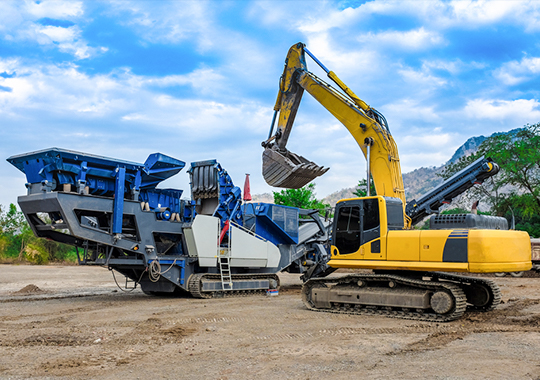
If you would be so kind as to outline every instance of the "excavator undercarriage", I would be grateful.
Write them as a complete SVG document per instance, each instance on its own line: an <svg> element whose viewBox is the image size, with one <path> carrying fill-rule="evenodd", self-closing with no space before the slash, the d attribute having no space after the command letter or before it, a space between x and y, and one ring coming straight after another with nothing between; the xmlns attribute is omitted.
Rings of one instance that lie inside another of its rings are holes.
<svg viewBox="0 0 540 380"><path fill-rule="evenodd" d="M347 275L343 277L320 279L312 279L305 283L302 292L303 301L307 308L311 310L351 314L382 315L390 317L437 322L445 322L457 319L467 310L484 311L491 311L500 303L501 295L499 287L492 281L487 279L436 272L415 272L406 271L398 272Z"/></svg>

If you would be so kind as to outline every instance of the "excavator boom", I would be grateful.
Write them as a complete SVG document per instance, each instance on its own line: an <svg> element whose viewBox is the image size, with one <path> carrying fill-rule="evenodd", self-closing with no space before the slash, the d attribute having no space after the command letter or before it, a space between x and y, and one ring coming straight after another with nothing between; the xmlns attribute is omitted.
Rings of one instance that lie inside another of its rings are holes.
<svg viewBox="0 0 540 380"><path fill-rule="evenodd" d="M298 43L289 49L283 74L280 80L280 88L274 109L278 123L276 133L272 135L273 125L268 139L262 144L265 148L263 155L263 176L268 184L278 187L299 188L326 172L328 168L321 167L301 156L287 150L286 146L304 90L310 94L347 128L356 141L368 161L368 169L371 173L377 194L384 196L398 198L406 204L398 152L396 144L390 133L384 117L377 111L369 106L357 96L332 72L323 65L306 49L304 44ZM309 55L323 68L342 91L337 90L307 70L305 52Z"/></svg>

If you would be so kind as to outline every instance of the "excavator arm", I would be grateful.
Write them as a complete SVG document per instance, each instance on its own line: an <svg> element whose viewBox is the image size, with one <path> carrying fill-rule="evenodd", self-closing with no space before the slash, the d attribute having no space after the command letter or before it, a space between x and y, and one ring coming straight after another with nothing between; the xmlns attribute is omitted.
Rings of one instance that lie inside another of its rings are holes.
<svg viewBox="0 0 540 380"><path fill-rule="evenodd" d="M379 112L369 106L357 96L332 72L319 62L306 48L304 44L298 43L291 47L286 58L284 71L280 81L280 88L274 109L275 113L269 137L263 144L265 148L263 155L263 176L269 185L279 187L300 188L328 170L306 159L287 150L286 146L303 93L305 90L312 96L346 127L358 144L367 160L368 170L371 174L378 195L399 198L404 206L406 204L398 151L384 118ZM337 90L307 70L305 53L311 56L327 73L342 91ZM278 122L276 133L272 134L276 118Z"/></svg>

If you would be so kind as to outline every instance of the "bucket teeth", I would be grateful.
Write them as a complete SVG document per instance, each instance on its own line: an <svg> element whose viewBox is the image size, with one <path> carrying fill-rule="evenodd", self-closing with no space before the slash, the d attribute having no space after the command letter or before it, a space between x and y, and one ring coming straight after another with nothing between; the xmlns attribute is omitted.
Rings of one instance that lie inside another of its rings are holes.
<svg viewBox="0 0 540 380"><path fill-rule="evenodd" d="M268 184L274 187L290 188L297 189L303 187L317 177L325 173L330 169L319 166L303 157L289 151L281 152L274 146L265 149L263 153L263 177Z"/></svg>

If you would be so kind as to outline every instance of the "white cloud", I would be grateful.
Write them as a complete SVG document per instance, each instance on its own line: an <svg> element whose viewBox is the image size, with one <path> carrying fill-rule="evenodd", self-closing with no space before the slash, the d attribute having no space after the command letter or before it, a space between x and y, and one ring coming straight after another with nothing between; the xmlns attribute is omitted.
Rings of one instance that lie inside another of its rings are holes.
<svg viewBox="0 0 540 380"><path fill-rule="evenodd" d="M324 31L332 27L325 24L334 25L340 18L339 14L342 13L334 9L329 1L316 1L307 6L305 2L299 1L286 1L280 2L264 0L250 2L248 10L246 14L248 18L255 21L260 24L272 28L277 25L286 30Z"/></svg>
<svg viewBox="0 0 540 380"><path fill-rule="evenodd" d="M394 102L384 105L385 113L388 120L399 120L401 124L405 124L409 121L414 120L435 123L440 121L441 117L439 113L434 110L434 104L422 104L419 99L409 98L402 98L404 99L399 99Z"/></svg>
<svg viewBox="0 0 540 380"><path fill-rule="evenodd" d="M416 19L422 23L426 29L425 34L452 28L476 29L489 25L500 23L508 23L520 26L530 32L540 29L540 3L536 1L522 0L488 0L418 1L382 1L368 1L355 8L351 7L339 10L329 2L316 2L310 7L301 7L304 9L295 9L291 2L269 2L265 1L257 2L251 7L251 14L260 18L264 24L269 25L279 24L287 28L293 28L302 32L307 35L327 32L333 29L341 29L350 32L358 25L367 22L374 16L397 16L404 18ZM425 38L420 32L417 37Z"/></svg>
<svg viewBox="0 0 540 380"><path fill-rule="evenodd" d="M11 75L16 72L16 76L0 79L0 86L11 88L10 92L0 91L0 113L16 112L19 107L42 109L47 112L79 112L101 117L108 116L112 117L119 112L125 120L143 119L148 112L155 114L156 120L161 120L163 115L167 115L174 120L178 119L178 114L173 117L167 107L176 105L174 98L155 94L155 90L173 86L189 86L195 95L203 96L224 87L222 76L211 69L198 69L185 75L175 75L160 77L135 76L130 70L116 71L110 74L88 75L83 73L74 65L25 66L19 59L0 60L0 72L5 72ZM195 99L192 105L200 113L213 113L218 103L205 100L207 107ZM152 111L152 107L157 107L156 112Z"/></svg>
<svg viewBox="0 0 540 380"><path fill-rule="evenodd" d="M42 45L57 46L59 50L73 55L78 59L83 59L88 58L101 50L89 47L86 42L81 39L82 32L79 27L75 26L69 27L43 26L35 25L35 29L33 31L35 34L35 40ZM29 34L32 33L32 29L28 29Z"/></svg>
<svg viewBox="0 0 540 380"><path fill-rule="evenodd" d="M333 71L343 80L348 84L352 82L346 79L347 75L362 82L371 75L375 74L381 70L381 65L386 65L383 58L377 51L367 47L362 47L348 48L342 44L336 43L330 34L324 33L311 35L305 40L307 48L330 70ZM316 63L308 59L308 69L323 78L327 77L325 73L319 69ZM284 58L286 52L284 51Z"/></svg>
<svg viewBox="0 0 540 380"><path fill-rule="evenodd" d="M419 88L423 87L425 90L427 86L428 87L438 87L443 86L447 84L447 80L443 78L437 76L432 73L425 66L418 70L411 67L403 67L397 71L408 84L413 84Z"/></svg>
<svg viewBox="0 0 540 380"><path fill-rule="evenodd" d="M459 59L446 60L442 59L436 59L434 60L424 60L422 63L422 67L428 70L438 70L445 71L453 75L459 74L465 71L474 70L485 69L487 66L487 64L479 62L471 61L473 62L464 62Z"/></svg>
<svg viewBox="0 0 540 380"><path fill-rule="evenodd" d="M213 28L212 19L214 6L206 1L138 2L114 1L110 3L112 13L124 15L123 23L134 28L142 38L152 43L159 42L180 43L178 42L195 39L199 45L199 48L205 49L213 45L211 41L205 37L207 31Z"/></svg>
<svg viewBox="0 0 540 380"><path fill-rule="evenodd" d="M57 19L69 19L82 16L84 12L83 7L83 1L65 0L66 1L55 0L50 0L38 1L26 0L22 1L18 0L16 1L25 4L21 6L27 13L38 19L47 17Z"/></svg>
<svg viewBox="0 0 540 380"><path fill-rule="evenodd" d="M10 2L8 1L4 1L1 3L0 22L0 32L7 33L11 33L18 26L24 22L21 11L17 7L18 3L14 1Z"/></svg>
<svg viewBox="0 0 540 380"><path fill-rule="evenodd" d="M194 86L198 83L192 78L200 76L200 72L196 71L185 76L154 78L135 75L128 71L96 75L90 75L80 72L76 66L25 66L18 60L0 60L0 72L18 73L10 78L0 78L0 85L11 89L11 91L0 91L0 112L19 118L23 117L19 110L24 109L26 113L37 112L48 117L63 117L86 120L105 117L111 123L123 122L130 123L140 129L160 127L166 130L177 130L189 132L190 138L205 137L214 130L213 136L241 131L251 133L261 128L266 129L271 116L271 109L250 100L228 104L223 102L196 98L180 99L154 91L157 83L161 86L182 85ZM197 91L205 93L204 88Z"/></svg>
<svg viewBox="0 0 540 380"><path fill-rule="evenodd" d="M226 77L215 69L207 68L201 68L195 70L192 72L185 75L170 75L161 77L145 78L142 83L159 87L181 86L190 85L197 94L205 95L225 92L225 83L228 79Z"/></svg>
<svg viewBox="0 0 540 380"><path fill-rule="evenodd" d="M327 6L327 3L313 3L315 6L305 13L306 16L299 18L297 22L297 29L308 34L326 32L334 28L343 28L349 26L355 22L359 16L357 11L351 8L347 8L339 11L335 9L331 6ZM296 14L292 14L293 18Z"/></svg>
<svg viewBox="0 0 540 380"><path fill-rule="evenodd" d="M503 22L520 25L528 30L535 29L539 26L538 15L540 8L540 3L534 1L522 0L507 1L503 0L464 0L442 1L417 1L413 3L406 1L372 1L361 5L355 10L365 18L372 14L411 17L420 21L426 26L434 30L441 30L458 27L466 29L477 29L485 26Z"/></svg>
<svg viewBox="0 0 540 380"><path fill-rule="evenodd" d="M522 83L532 79L540 73L540 57L525 57L520 61L511 61L504 64L498 69L494 71L493 75L505 84L510 86Z"/></svg>
<svg viewBox="0 0 540 380"><path fill-rule="evenodd" d="M211 81L215 81L213 93L222 95L220 84L226 82L230 91L235 88L235 83L260 87L262 83L276 82L278 75L272 76L261 76L261 72L266 73L279 71L279 66L275 66L269 58L269 53L265 44L261 44L254 36L236 29L223 26L219 19L220 10L227 10L227 2L204 1L138 2L115 1L111 3L110 13L119 17L121 23L132 29L144 43L156 43L169 44L173 46L189 43L195 45L195 51L203 57L211 56L220 61L214 68L206 67L200 67L198 73L194 73L192 78L183 77L179 78L170 77L166 80L199 81L197 87L201 85L200 81L207 81L202 85L209 90Z"/></svg>
<svg viewBox="0 0 540 380"><path fill-rule="evenodd" d="M57 20L73 22L81 21L84 15L83 3L79 1L45 1L39 2L24 0L26 1L2 1L2 12L0 16L0 29L4 34L5 39L11 41L32 41L49 48L55 48L62 52L71 54L77 59L84 59L105 51L107 48L92 48L82 37L82 30L76 25L66 27L46 25L42 25L39 20L46 18Z"/></svg>
<svg viewBox="0 0 540 380"><path fill-rule="evenodd" d="M516 127L532 121L535 122L540 120L540 104L538 100L534 99L501 100L485 99L474 99L467 102L464 112L466 117L474 119L484 119L500 121L506 119L512 119Z"/></svg>
<svg viewBox="0 0 540 380"><path fill-rule="evenodd" d="M16 76L4 79L4 85L11 88L11 92L0 93L0 103L4 112L12 112L17 115L17 110L22 108L35 110L40 109L48 113L62 113L71 111L101 115L109 114L112 110L125 106L125 86L106 75L89 76L78 71L74 65L57 66L53 65L43 66L24 66L18 60L0 61L0 67L6 68L8 72L17 72Z"/></svg>
<svg viewBox="0 0 540 380"><path fill-rule="evenodd" d="M490 24L502 20L515 12L516 4L518 9L520 2L498 1L489 1L481 0L477 1L471 0L454 0L449 3L449 7L452 11L452 15L456 23L465 24L475 23L476 25L481 24Z"/></svg>
<svg viewBox="0 0 540 380"><path fill-rule="evenodd" d="M391 30L378 33L369 32L358 36L358 41L362 43L382 48L391 47L396 50L423 50L430 49L435 46L439 46L446 43L445 39L437 32L427 30L423 27L417 29L405 31L395 31Z"/></svg>
<svg viewBox="0 0 540 380"><path fill-rule="evenodd" d="M429 135L424 134L418 135L410 135L404 136L401 140L401 145L404 146L417 147L420 146L427 150L432 150L429 148L434 148L438 149L443 148L447 146L453 142L453 137L450 133L438 131L435 129L429 133Z"/></svg>
<svg viewBox="0 0 540 380"><path fill-rule="evenodd" d="M77 37L80 32L79 28L72 27L64 28L66 27L45 26L40 28L39 32L50 38L54 42L62 42L71 41Z"/></svg>

